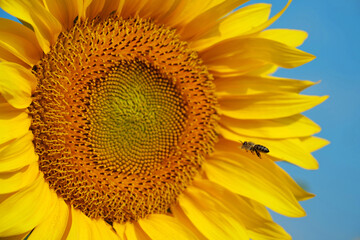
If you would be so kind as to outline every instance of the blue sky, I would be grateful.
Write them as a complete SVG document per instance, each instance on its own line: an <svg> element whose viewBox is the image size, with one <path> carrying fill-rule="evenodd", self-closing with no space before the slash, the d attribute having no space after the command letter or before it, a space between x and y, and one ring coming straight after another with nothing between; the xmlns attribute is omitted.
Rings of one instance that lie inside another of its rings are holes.
<svg viewBox="0 0 360 240"><path fill-rule="evenodd" d="M345 1L331 0L294 0L284 15L270 28L286 28L301 29L309 32L309 39L299 48L318 56L314 61L298 68L280 70L274 75L315 81L322 80L320 84L314 86L304 92L310 95L327 95L331 97L325 102L304 114L319 124L323 129L317 136L330 140L331 144L314 153L320 164L319 170L309 171L286 164L281 164L298 182L306 186L307 190L316 194L315 198L302 203L308 215L298 219L285 217L274 214L275 220L279 223L292 235L294 240L360 240L360 161L359 157L360 139L360 79L359 75L360 63L360 26L360 0L349 0ZM266 1L249 1L252 3L265 2L274 4L273 14L286 4L286 0L268 0ZM4 13L0 11L0 17L8 17Z"/></svg>

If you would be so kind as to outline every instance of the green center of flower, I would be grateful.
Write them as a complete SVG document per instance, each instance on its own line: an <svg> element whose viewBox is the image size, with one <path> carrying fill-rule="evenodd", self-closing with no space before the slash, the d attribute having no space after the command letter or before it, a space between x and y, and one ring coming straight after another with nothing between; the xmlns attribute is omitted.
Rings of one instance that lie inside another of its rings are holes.
<svg viewBox="0 0 360 240"><path fill-rule="evenodd" d="M60 34L56 43L34 68L33 71L38 80L37 86L29 112L33 119L31 129L34 135L35 150L39 157L39 166L51 188L66 201L92 218L102 218L109 222L120 222L135 221L152 213L165 213L201 169L202 162L208 154L212 152L216 138L215 129L217 122L216 110L217 105L211 76L195 52L188 47L187 43L180 40L174 31L146 20L138 19L121 19L113 16L105 20L96 19L91 22L77 22L73 28Z"/></svg>
<svg viewBox="0 0 360 240"><path fill-rule="evenodd" d="M103 79L96 79L95 83L90 86L91 91L89 105L87 113L89 121L89 140L98 156L97 163L111 170L120 170L125 173L147 172L152 170L154 166L169 158L184 128L186 117L186 105L174 83L165 77L157 70L138 61L123 61L116 67Z"/></svg>

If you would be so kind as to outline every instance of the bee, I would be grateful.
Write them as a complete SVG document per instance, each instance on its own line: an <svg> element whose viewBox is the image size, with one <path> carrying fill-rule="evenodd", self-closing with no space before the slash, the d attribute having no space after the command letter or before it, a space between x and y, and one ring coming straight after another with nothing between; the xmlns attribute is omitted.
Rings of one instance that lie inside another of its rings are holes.
<svg viewBox="0 0 360 240"><path fill-rule="evenodd" d="M252 142L248 142L246 141L242 142L240 141L242 144L241 149L245 149L247 151L249 150L252 154L256 153L256 155L260 158L261 158L261 154L259 153L268 153L269 151L270 150L266 147L258 144L256 144Z"/></svg>

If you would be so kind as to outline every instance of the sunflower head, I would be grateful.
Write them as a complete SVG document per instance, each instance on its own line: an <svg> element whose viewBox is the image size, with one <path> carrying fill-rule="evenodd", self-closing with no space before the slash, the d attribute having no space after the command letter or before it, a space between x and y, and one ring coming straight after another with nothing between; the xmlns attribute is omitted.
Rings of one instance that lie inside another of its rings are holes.
<svg viewBox="0 0 360 240"><path fill-rule="evenodd" d="M324 101L325 97L299 95L300 91L313 84L313 82L279 78L270 76L278 67L292 68L310 61L313 56L295 48L307 37L302 31L280 29L264 30L284 12L290 1L282 11L269 19L270 4L254 4L235 10L246 1L135 1L124 0L52 1L0 0L0 7L21 20L22 24L0 18L0 69L4 73L0 80L0 128L5 134L0 140L0 177L5 180L0 183L0 236L26 236L36 239L44 239L50 228L55 238L134 239L169 239L176 235L180 239L286 239L290 236L270 218L265 206L284 215L295 217L303 216L304 212L298 202L313 196L300 188L274 161L284 160L308 169L317 168L317 162L309 153L327 144L325 140L312 137L320 128L300 113Z"/></svg>
<svg viewBox="0 0 360 240"><path fill-rule="evenodd" d="M122 223L135 220L152 213L165 213L199 170L204 159L212 150L215 142L216 108L213 79L194 51L189 48L187 43L180 40L175 31L139 18L130 18L123 20L114 14L105 19L96 18L89 22L78 21L73 28L60 34L56 43L33 69L33 73L37 78L37 87L32 96L33 101L28 109L33 120L30 129L34 135L35 150L39 157L39 164L45 178L58 195L88 216Z"/></svg>

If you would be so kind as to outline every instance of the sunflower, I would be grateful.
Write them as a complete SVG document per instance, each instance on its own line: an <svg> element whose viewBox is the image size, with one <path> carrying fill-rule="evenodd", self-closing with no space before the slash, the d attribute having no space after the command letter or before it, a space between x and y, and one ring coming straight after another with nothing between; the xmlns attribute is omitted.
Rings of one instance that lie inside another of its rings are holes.
<svg viewBox="0 0 360 240"><path fill-rule="evenodd" d="M266 208L290 217L300 217L306 214L298 202L314 196L302 189L275 161L283 160L307 169L315 169L319 166L310 153L327 144L327 141L313 136L321 128L300 113L324 101L326 97L300 95L301 91L315 83L271 76L278 67L292 68L311 61L314 56L297 49L308 35L303 31L284 29L265 30L285 11L291 1L278 13L269 19L270 4L254 4L239 8L246 0L171 0L167 1L153 0L0 0L0 7L20 20L22 24L0 18L0 176L0 237L38 239L290 239L289 235L273 221Z"/></svg>

